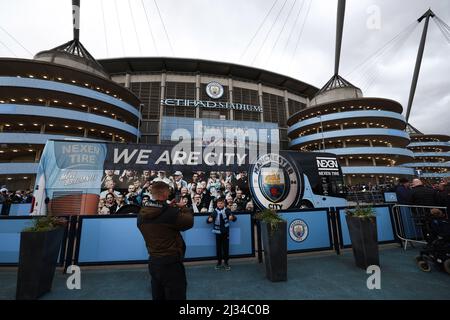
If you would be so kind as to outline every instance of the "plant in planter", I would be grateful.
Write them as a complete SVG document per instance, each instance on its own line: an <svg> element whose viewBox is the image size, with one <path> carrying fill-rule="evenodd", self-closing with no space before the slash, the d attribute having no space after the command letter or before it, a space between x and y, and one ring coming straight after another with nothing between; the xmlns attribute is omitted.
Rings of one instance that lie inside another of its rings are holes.
<svg viewBox="0 0 450 320"><path fill-rule="evenodd" d="M264 259L267 278L272 281L287 281L287 224L285 220L281 218L279 214L273 210L267 209L256 214L255 218L261 222L261 228L262 240L264 251Z"/></svg>
<svg viewBox="0 0 450 320"><path fill-rule="evenodd" d="M16 300L33 299L37 299L45 293L51 290L52 283L64 233L64 226L68 223L65 219L52 216L45 216L34 219L33 226L25 229L21 232L20 243L20 250L16 294Z"/></svg>
<svg viewBox="0 0 450 320"><path fill-rule="evenodd" d="M346 209L346 220L352 245L352 247L356 265L361 268L366 269L371 265L379 265L379 259L376 218L375 211L372 207L362 207L358 206L354 209Z"/></svg>

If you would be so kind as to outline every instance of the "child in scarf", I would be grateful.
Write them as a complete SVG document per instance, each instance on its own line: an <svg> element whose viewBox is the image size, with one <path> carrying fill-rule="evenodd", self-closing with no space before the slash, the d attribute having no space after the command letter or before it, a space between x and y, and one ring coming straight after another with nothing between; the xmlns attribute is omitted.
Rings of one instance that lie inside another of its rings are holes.
<svg viewBox="0 0 450 320"><path fill-rule="evenodd" d="M231 209L225 208L225 202L223 198L219 198L217 201L217 206L212 213L208 216L207 223L213 223L213 227L212 231L216 237L216 242L217 264L215 268L218 271L222 266L222 259L224 262L224 266L227 271L231 269L228 263L229 257L229 221L236 221L236 216L232 214Z"/></svg>

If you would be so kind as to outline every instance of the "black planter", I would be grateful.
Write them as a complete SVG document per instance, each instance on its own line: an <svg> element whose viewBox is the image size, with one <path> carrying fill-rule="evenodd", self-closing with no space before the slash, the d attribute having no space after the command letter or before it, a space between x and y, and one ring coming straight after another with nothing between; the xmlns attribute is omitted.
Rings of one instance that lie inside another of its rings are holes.
<svg viewBox="0 0 450 320"><path fill-rule="evenodd" d="M286 221L278 222L278 228L271 234L270 225L264 222L261 222L261 232L264 251L264 259L267 279L274 282L279 281L287 281L287 225Z"/></svg>
<svg viewBox="0 0 450 320"><path fill-rule="evenodd" d="M379 257L378 246L377 231L376 218L369 218L371 219L354 217L346 215L346 219L352 244L352 247L356 265L361 268L366 269L371 265L379 265Z"/></svg>
<svg viewBox="0 0 450 320"><path fill-rule="evenodd" d="M64 228L61 227L50 231L38 232L21 232L19 262L16 293L16 300L24 300L37 299L44 294L51 290L54 275L64 233Z"/></svg>

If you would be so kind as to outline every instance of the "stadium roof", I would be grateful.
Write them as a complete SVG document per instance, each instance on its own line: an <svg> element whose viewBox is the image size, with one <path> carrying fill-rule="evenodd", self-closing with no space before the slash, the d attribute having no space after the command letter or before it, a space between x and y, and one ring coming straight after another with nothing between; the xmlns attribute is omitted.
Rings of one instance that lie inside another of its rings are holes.
<svg viewBox="0 0 450 320"><path fill-rule="evenodd" d="M284 88L291 92L310 98L317 94L318 88L306 83L287 76L256 68L230 63L188 58L149 57L127 57L123 58L118 58L97 60L110 75L127 73L135 73L158 72L164 71L168 72L197 73L228 76L262 83L266 85Z"/></svg>

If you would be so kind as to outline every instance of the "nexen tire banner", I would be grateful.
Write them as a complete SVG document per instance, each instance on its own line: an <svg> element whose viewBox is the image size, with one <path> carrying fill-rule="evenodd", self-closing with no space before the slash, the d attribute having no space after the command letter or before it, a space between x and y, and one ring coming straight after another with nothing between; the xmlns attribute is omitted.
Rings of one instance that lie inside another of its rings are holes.
<svg viewBox="0 0 450 320"><path fill-rule="evenodd" d="M37 173L36 180L33 211L34 214L44 214L46 213L58 215L70 214L96 214L102 180L104 163L106 158L107 150L106 145L101 143L85 143L66 141L48 141L43 151Z"/></svg>
<svg viewBox="0 0 450 320"><path fill-rule="evenodd" d="M246 173L245 177L247 194L258 208L269 208L280 210L298 208L306 191L319 195L333 195L332 179L341 179L341 172L335 155L326 153L305 153L289 151L282 151L278 153L253 154L247 149L235 149L207 147L192 148L167 145L135 144L105 143L64 140L47 141L38 168L34 196L33 214L98 214L98 203L108 194L126 195L131 176L142 181L142 190L146 189L144 182L150 171L154 173L165 172L169 174L162 179L173 184L173 173L179 171L187 180L193 176L193 172L214 173L225 172Z"/></svg>

